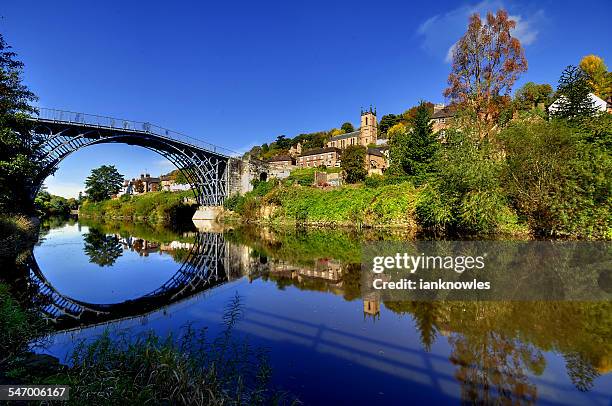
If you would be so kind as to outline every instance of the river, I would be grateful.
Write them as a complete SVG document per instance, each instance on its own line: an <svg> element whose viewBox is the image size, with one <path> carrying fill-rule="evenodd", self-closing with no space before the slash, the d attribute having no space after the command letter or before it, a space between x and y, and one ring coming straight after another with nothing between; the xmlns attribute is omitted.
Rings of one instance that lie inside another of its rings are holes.
<svg viewBox="0 0 612 406"><path fill-rule="evenodd" d="M362 241L411 238L396 232L317 230L275 230L253 227L217 228L208 232L195 229L177 230L132 223L103 223L86 220L48 221L33 254L32 277L48 300L47 316L55 320L57 332L52 335L49 345L42 351L64 359L78 340L94 338L106 330L119 334L137 335L151 330L161 335L176 334L187 325L206 327L214 334L222 329L221 313L230 300L238 294L245 312L236 332L253 345L267 349L273 371L273 384L295 395L306 404L403 404L434 403L609 404L612 397L612 310L611 302L384 302L362 297L360 287L360 249Z"/></svg>

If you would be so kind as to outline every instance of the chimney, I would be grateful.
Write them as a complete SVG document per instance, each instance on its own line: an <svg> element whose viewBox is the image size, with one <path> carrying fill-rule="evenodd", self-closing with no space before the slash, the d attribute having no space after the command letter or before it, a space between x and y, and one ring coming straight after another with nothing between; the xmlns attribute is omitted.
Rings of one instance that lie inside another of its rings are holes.
<svg viewBox="0 0 612 406"><path fill-rule="evenodd" d="M438 103L440 104L435 104L434 107L433 114L438 113L436 112L440 111L445 108L445 104L443 103Z"/></svg>

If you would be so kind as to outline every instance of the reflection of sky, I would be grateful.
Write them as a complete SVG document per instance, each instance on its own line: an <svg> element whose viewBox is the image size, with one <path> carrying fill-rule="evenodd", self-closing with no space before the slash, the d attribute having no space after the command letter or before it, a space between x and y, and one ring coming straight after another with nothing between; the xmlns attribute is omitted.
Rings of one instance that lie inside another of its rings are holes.
<svg viewBox="0 0 612 406"><path fill-rule="evenodd" d="M418 333L410 315L398 315L381 306L381 317L375 320L363 317L363 302L359 300L347 302L341 296L289 287L279 291L274 283L258 279L250 283L244 278L208 291L141 318L136 318L115 324L113 328L126 330L133 334L151 330L163 336L178 331L188 323L209 327L209 337L219 334L222 310L237 292L240 296L245 310L244 318L237 326L237 331L253 345L268 348L273 371L274 383L297 395L307 404L458 404L460 400L460 386L455 377L456 367L448 361L451 349L445 336L438 336L429 353L423 350ZM528 377L538 388L538 404L608 404L612 394L612 374L597 378L592 392L582 393L577 391L568 378L562 356L546 352L547 367L543 375ZM61 357L65 355L72 339L92 336L101 332L102 326L77 332L58 334L48 351Z"/></svg>
<svg viewBox="0 0 612 406"><path fill-rule="evenodd" d="M168 254L150 253L148 257L142 257L136 252L125 250L112 267L107 266L103 267L89 262L89 258L83 250L84 244L82 235L89 231L87 227L81 227L80 232L77 224L53 229L46 235L41 245L35 248L34 254L38 264L45 277L56 290L64 295L80 301L91 303L115 303L137 298L154 290L171 278L178 269L179 265Z"/></svg>

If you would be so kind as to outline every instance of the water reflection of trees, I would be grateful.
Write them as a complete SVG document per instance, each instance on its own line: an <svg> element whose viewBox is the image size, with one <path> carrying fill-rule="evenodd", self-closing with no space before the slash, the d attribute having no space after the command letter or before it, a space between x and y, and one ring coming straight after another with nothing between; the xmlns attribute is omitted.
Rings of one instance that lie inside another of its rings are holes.
<svg viewBox="0 0 612 406"><path fill-rule="evenodd" d="M111 235L107 235L94 228L90 228L88 233L84 234L84 252L89 257L89 261L102 267L107 266L111 267L122 254L123 250L118 237Z"/></svg>
<svg viewBox="0 0 612 406"><path fill-rule="evenodd" d="M537 400L537 388L529 376L542 374L546 367L543 351L554 351L562 354L566 361L566 370L569 378L578 390L585 391L591 389L598 375L612 371L612 302L469 302L451 301L417 302L413 301L387 302L383 305L390 311L412 317L425 350L429 351L437 340L445 338L451 346L450 360L456 368L455 376L461 387L463 400L467 403L487 404L494 403L531 404ZM231 232L228 238L254 248L253 252L266 258L267 273L263 272L263 278L275 282L280 289L291 285L300 289L323 291L343 296L347 300L363 300L371 306L373 298L361 298L361 271L359 250L362 243L367 240L396 239L397 236L326 230L277 232L265 229L238 229ZM314 276L307 270L316 268L321 259L331 262L335 260L341 264L340 278L336 281ZM541 259L536 256L529 259L536 263ZM372 308L378 309L376 302Z"/></svg>

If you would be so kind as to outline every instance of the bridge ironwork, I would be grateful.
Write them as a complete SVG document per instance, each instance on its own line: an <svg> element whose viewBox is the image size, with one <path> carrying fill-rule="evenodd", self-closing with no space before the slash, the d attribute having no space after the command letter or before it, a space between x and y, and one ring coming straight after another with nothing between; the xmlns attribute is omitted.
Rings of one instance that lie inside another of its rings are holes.
<svg viewBox="0 0 612 406"><path fill-rule="evenodd" d="M228 172L229 160L236 154L229 150L177 132L149 123L54 109L41 108L37 115L30 117L34 124L31 130L35 139L40 140L43 153L41 158L44 169L36 180L32 198L37 194L46 178L54 172L62 160L74 152L91 145L110 143L119 143L143 147L156 152L168 159L185 176L193 191L199 205L214 206L221 205L228 193Z"/></svg>
<svg viewBox="0 0 612 406"><path fill-rule="evenodd" d="M59 330L81 325L96 324L113 320L140 315L163 306L169 305L192 295L228 281L232 272L226 267L226 245L222 234L212 233L198 233L194 244L187 257L173 276L158 288L138 298L119 303L103 304L86 303L67 296L56 290L47 280L38 265L33 255L29 258L30 280L37 288L37 301L40 305L44 316L55 324Z"/></svg>

